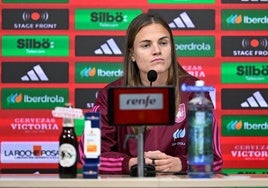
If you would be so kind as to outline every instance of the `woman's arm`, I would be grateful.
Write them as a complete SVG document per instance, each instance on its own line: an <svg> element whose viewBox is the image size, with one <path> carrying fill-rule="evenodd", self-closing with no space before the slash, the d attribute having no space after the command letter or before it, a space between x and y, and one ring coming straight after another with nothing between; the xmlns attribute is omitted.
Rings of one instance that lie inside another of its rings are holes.
<svg viewBox="0 0 268 188"><path fill-rule="evenodd" d="M107 174L124 174L129 173L129 164L130 156L118 151L117 135L116 128L117 127L109 125L107 115L108 107L107 100L108 102L107 93L107 87L100 91L97 98L93 108L92 107L91 112L100 112L101 116L101 148L100 165L99 169L100 173ZM83 136L82 134L81 139L79 144L79 148L80 160L81 164L84 164L85 156L84 158L83 145L84 145L83 140Z"/></svg>

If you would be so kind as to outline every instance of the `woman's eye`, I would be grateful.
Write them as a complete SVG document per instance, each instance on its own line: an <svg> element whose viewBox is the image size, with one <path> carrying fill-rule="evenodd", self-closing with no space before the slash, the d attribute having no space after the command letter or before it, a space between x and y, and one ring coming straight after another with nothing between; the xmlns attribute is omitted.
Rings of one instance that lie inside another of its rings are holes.
<svg viewBox="0 0 268 188"><path fill-rule="evenodd" d="M161 44L159 45L167 45L169 43L165 41L163 41L159 43Z"/></svg>
<svg viewBox="0 0 268 188"><path fill-rule="evenodd" d="M143 48L147 48L151 46L148 44L144 44L140 46Z"/></svg>

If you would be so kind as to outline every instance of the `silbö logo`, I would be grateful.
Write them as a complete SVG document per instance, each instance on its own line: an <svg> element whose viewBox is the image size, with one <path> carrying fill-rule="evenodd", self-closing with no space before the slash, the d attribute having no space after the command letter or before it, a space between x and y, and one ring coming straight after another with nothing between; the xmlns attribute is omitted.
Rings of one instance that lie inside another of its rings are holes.
<svg viewBox="0 0 268 188"><path fill-rule="evenodd" d="M97 12L92 12L90 15L90 21L95 22L100 22L100 25L106 25L103 23L115 23L128 22L127 15L123 15L125 14L122 12L113 12L115 13L110 12L106 12L98 11L100 12L95 11Z"/></svg>
<svg viewBox="0 0 268 188"><path fill-rule="evenodd" d="M50 39L46 38L44 38L40 40L34 38L32 39L18 39L17 42L17 48L20 49L25 49L27 53L31 54L34 53L45 53L45 50L51 48L49 49L53 49L54 47L54 41L50 41Z"/></svg>

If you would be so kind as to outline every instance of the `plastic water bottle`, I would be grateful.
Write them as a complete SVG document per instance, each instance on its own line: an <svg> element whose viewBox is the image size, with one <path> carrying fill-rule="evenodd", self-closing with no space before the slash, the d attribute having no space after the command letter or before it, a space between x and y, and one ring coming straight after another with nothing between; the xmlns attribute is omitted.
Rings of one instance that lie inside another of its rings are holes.
<svg viewBox="0 0 268 188"><path fill-rule="evenodd" d="M212 115L213 105L211 101L205 97L205 92L201 89L205 85L203 80L197 80L194 87L199 88L194 93L195 95L193 99L189 101L188 106L188 134L189 132L188 141L188 173L189 177L194 178L210 178L213 174L213 159L212 144L213 140L212 133L212 125L213 119Z"/></svg>

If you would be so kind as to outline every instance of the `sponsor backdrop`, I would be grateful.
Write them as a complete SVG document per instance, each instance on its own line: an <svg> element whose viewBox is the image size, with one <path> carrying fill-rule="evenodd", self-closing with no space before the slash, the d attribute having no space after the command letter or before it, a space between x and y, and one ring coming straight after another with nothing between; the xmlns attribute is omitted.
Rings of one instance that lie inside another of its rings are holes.
<svg viewBox="0 0 268 188"><path fill-rule="evenodd" d="M224 173L268 173L268 49L268 0L138 0L132 1L110 0L87 1L79 0L1 0L0 4L1 40L0 56L1 92L0 125L1 173L35 172L46 173L57 171L58 139L61 129L61 119L52 117L51 110L58 106L63 106L65 102L70 102L76 107L86 111L91 108L101 87L123 75L122 64L124 49L125 31L132 19L142 12L156 12L163 16L173 30L178 60L188 72L214 86L216 91L212 97L216 105L217 119L219 123L224 161ZM76 130L79 140L83 130L83 120L76 120Z"/></svg>

